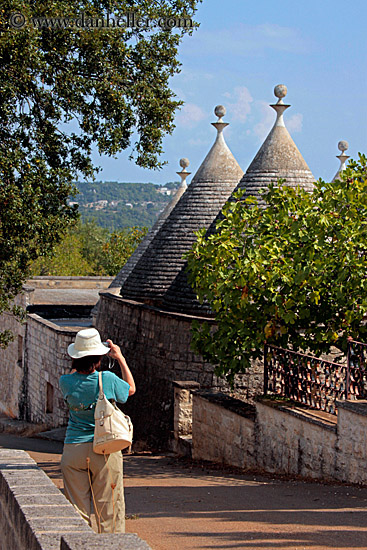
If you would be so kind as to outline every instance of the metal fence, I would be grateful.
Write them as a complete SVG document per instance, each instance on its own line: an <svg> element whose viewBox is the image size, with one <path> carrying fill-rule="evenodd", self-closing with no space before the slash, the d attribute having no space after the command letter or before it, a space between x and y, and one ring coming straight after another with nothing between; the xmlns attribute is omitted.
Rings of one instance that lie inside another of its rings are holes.
<svg viewBox="0 0 367 550"><path fill-rule="evenodd" d="M347 384L348 392L348 399L367 399L367 344L356 341L350 338L348 342L347 360L348 370L347 374L348 376Z"/></svg>
<svg viewBox="0 0 367 550"><path fill-rule="evenodd" d="M346 395L347 371L347 365L330 362L316 357L270 345L266 345L264 351L264 371L265 377L264 386L265 394L270 393L285 397L314 409L321 410L336 415L335 399L345 399Z"/></svg>
<svg viewBox="0 0 367 550"><path fill-rule="evenodd" d="M270 345L264 345L264 393L282 396L304 405L310 408L327 412L333 414L337 414L336 400L353 399L367 399L367 344L349 339L346 363L336 363L317 357Z"/></svg>

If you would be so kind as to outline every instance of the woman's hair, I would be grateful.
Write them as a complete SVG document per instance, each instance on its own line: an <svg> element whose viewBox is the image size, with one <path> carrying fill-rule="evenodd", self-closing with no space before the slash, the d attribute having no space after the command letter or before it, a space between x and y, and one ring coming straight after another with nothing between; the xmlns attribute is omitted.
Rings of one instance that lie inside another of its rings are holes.
<svg viewBox="0 0 367 550"><path fill-rule="evenodd" d="M102 356L98 355L92 355L76 359L74 358L72 362L72 367L78 372L89 374L93 372L100 362Z"/></svg>

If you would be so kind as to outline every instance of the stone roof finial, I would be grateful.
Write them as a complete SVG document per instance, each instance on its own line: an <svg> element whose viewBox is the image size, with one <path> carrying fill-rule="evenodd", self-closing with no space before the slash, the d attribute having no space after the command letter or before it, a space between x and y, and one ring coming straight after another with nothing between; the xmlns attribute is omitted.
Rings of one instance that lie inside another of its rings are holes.
<svg viewBox="0 0 367 550"><path fill-rule="evenodd" d="M278 85L274 87L274 95L278 98L278 102L277 103L283 104L282 98L283 99L287 94L287 88L285 85L281 84Z"/></svg>
<svg viewBox="0 0 367 550"><path fill-rule="evenodd" d="M185 189L187 188L187 184L186 179L191 173L186 170L190 163L188 159L186 158L181 158L179 162L180 165L182 169L181 171L176 173L181 177L181 182L179 188L183 188Z"/></svg>
<svg viewBox="0 0 367 550"><path fill-rule="evenodd" d="M343 156L344 152L345 151L349 148L349 143L347 141L343 140L340 140L338 144L338 148L342 153ZM341 154L339 157L336 158L340 158Z"/></svg>
<svg viewBox="0 0 367 550"><path fill-rule="evenodd" d="M284 84L280 84L274 87L274 94L278 99L277 103L270 105L277 113L277 118L274 126L278 126L285 127L283 118L283 114L286 109L290 107L290 105L284 104L283 99L287 94L287 88Z"/></svg>
<svg viewBox="0 0 367 550"><path fill-rule="evenodd" d="M340 165L338 170L332 181L333 182L338 179L340 175L346 168L345 162L350 156L344 154L345 152L349 147L349 143L345 140L341 140L338 144L338 148L341 152L341 154L336 156L340 161Z"/></svg>
<svg viewBox="0 0 367 550"><path fill-rule="evenodd" d="M216 141L221 140L224 142L223 134L222 133L224 128L229 125L229 123L223 122L223 117L225 116L226 112L226 108L222 105L217 105L214 110L215 114L218 118L217 122L211 123L217 130L217 137Z"/></svg>
<svg viewBox="0 0 367 550"><path fill-rule="evenodd" d="M181 158L179 162L180 165L183 169L183 171L186 171L186 169L189 165L190 163L188 159L186 158Z"/></svg>
<svg viewBox="0 0 367 550"><path fill-rule="evenodd" d="M218 117L218 121L216 122L223 122L222 117L225 116L226 112L226 108L222 105L217 105L214 110L215 115Z"/></svg>
<svg viewBox="0 0 367 550"><path fill-rule="evenodd" d="M260 205L265 205L265 200L261 195L261 191L269 187L270 183L275 182L279 179L285 179L285 185L292 187L301 187L307 191L313 190L315 178L290 135L284 123L283 116L284 111L290 106L283 103L283 99L287 93L287 88L284 84L280 84L274 87L274 94L278 101L276 104L271 105L277 115L275 123L257 153L239 184L237 189L245 189L245 197L253 196L257 197Z"/></svg>

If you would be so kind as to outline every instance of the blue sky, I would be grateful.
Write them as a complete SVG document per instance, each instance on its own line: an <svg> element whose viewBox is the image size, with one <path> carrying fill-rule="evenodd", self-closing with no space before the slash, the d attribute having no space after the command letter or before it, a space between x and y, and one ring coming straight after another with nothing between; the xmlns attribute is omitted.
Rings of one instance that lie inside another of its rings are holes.
<svg viewBox="0 0 367 550"><path fill-rule="evenodd" d="M121 154L115 159L95 156L94 161L103 168L96 179L109 180L163 183L177 179L178 162L181 157L189 157L192 176L196 172L214 141L216 132L209 123L216 120L213 111L216 104L224 104L228 110L224 120L230 123L224 134L227 142L242 169L246 170L273 125L275 113L268 105L275 102L273 91L275 85L284 84L289 88L285 102L291 104L285 115L285 122L294 140L316 178L331 179L339 167L337 143L341 139L349 141L348 155L356 159L358 151L367 153L367 61L366 2L352 0L348 3L337 0L280 1L260 0L256 2L246 2L242 0L205 0L199 6L196 18L201 27L190 37L185 37L181 45L179 58L182 64L182 72L171 79L171 87L185 104L176 116L176 128L173 134L165 138L163 159L169 163L162 171L152 171L141 169L128 160L128 151Z"/></svg>

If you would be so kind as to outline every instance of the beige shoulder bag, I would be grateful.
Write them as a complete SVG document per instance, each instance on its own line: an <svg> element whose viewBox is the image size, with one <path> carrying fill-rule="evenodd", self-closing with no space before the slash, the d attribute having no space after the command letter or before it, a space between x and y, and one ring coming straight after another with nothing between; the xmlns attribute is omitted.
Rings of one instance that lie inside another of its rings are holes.
<svg viewBox="0 0 367 550"><path fill-rule="evenodd" d="M94 452L98 454L110 454L124 449L128 447L132 444L133 430L131 419L110 402L109 402L104 393L102 382L102 372L99 372L99 394L94 414L95 424L93 447Z"/></svg>

